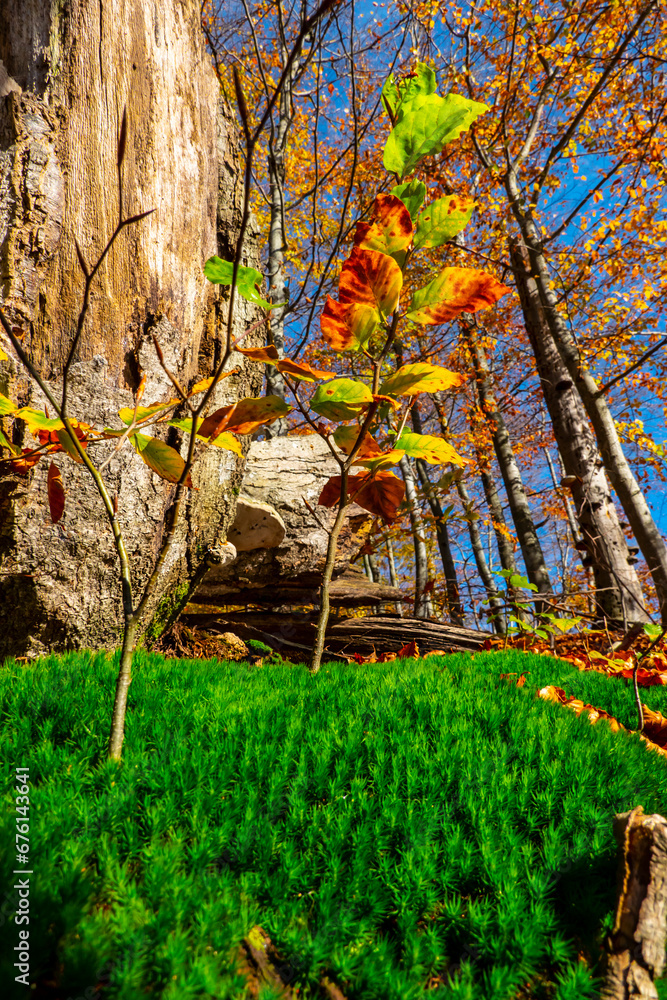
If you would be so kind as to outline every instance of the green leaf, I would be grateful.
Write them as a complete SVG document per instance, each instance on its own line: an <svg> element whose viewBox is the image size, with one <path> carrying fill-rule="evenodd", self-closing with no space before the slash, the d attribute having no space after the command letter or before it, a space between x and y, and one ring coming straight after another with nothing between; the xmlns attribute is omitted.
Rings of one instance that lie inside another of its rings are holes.
<svg viewBox="0 0 667 1000"><path fill-rule="evenodd" d="M650 623L645 623L643 627L644 634L651 640L657 639L664 631L662 627L658 625Z"/></svg>
<svg viewBox="0 0 667 1000"><path fill-rule="evenodd" d="M434 392L444 390L461 385L464 381L464 376L425 362L419 362L411 364L404 365L384 381L380 387L379 393L383 395L414 395L424 392Z"/></svg>
<svg viewBox="0 0 667 1000"><path fill-rule="evenodd" d="M468 224L476 203L468 199L453 195L435 201L425 208L418 220L417 231L414 238L414 249L438 247L458 234Z"/></svg>
<svg viewBox="0 0 667 1000"><path fill-rule="evenodd" d="M263 279L261 273L255 269L239 265L237 270L236 287L240 294L249 301L265 309L275 308L278 304L272 304L263 299L259 293L258 288ZM214 256L205 261L204 274L212 283L231 286L233 273L233 263Z"/></svg>
<svg viewBox="0 0 667 1000"><path fill-rule="evenodd" d="M405 205L408 210L413 221L414 222L426 196L426 186L421 180L413 179L412 181L398 185L391 189L391 193L400 199Z"/></svg>
<svg viewBox="0 0 667 1000"><path fill-rule="evenodd" d="M12 455L16 456L21 454L21 449L11 443L2 430L0 428L0 447L4 447L8 449Z"/></svg>
<svg viewBox="0 0 667 1000"><path fill-rule="evenodd" d="M324 417L335 422L350 420L366 409L373 399L371 391L365 384L351 379L344 378L332 381L319 387L310 401L311 408Z"/></svg>
<svg viewBox="0 0 667 1000"><path fill-rule="evenodd" d="M3 416L11 414L15 412L17 408L15 403L14 403L7 397L0 393L0 416Z"/></svg>
<svg viewBox="0 0 667 1000"><path fill-rule="evenodd" d="M155 437L149 437L139 433L130 436L131 443L144 462L159 476L169 482L175 483L179 480L185 464L183 459L175 449ZM187 477L186 485L191 486L190 476Z"/></svg>
<svg viewBox="0 0 667 1000"><path fill-rule="evenodd" d="M24 407L15 411L15 415L24 421L32 434L37 430L56 431L65 427L62 421L56 418L48 418L44 412L30 407Z"/></svg>
<svg viewBox="0 0 667 1000"><path fill-rule="evenodd" d="M436 88L436 78L435 73L430 67L423 63L418 63L414 72L402 78L396 79L392 73L383 86L382 92L383 106L389 109L392 116L396 117L402 109L419 96L426 96L434 93Z"/></svg>
<svg viewBox="0 0 667 1000"><path fill-rule="evenodd" d="M487 105L450 93L445 99L433 93L427 96L419 96L408 104L399 116L399 121L390 134L385 147L383 161L386 170L395 173L401 178L413 171L423 157L440 152L447 143L455 139L473 123L477 117L489 109Z"/></svg>
<svg viewBox="0 0 667 1000"><path fill-rule="evenodd" d="M163 410L167 410L170 406L177 402L176 399L171 401L152 404L150 406L137 408L137 422L158 413ZM121 420L128 426L131 424L134 414L134 407L126 407L117 412Z"/></svg>
<svg viewBox="0 0 667 1000"><path fill-rule="evenodd" d="M404 431L395 443L395 447L403 450L411 457L420 458L432 464L454 463L461 465L465 464L465 460L461 458L452 446L445 440L436 436L413 433Z"/></svg>
<svg viewBox="0 0 667 1000"><path fill-rule="evenodd" d="M56 430L56 435L61 446L66 453L77 463L82 464L83 461L67 431L64 427Z"/></svg>

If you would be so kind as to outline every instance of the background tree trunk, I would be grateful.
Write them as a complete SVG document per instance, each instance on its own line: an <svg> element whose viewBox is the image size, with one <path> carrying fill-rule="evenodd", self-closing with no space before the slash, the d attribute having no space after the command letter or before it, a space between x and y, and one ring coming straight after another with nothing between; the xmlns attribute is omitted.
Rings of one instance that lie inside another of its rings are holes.
<svg viewBox="0 0 667 1000"><path fill-rule="evenodd" d="M596 443L581 400L547 324L535 281L530 272L530 265L526 251L514 241L510 247L512 264L527 331L533 351L544 398L567 476L572 477L571 489L577 516L592 564L595 581L597 605L604 616L617 620L646 621L648 617L644 609L641 586L636 572L629 563L630 555L627 542L619 521Z"/></svg>
<svg viewBox="0 0 667 1000"><path fill-rule="evenodd" d="M476 376L480 405L485 416L491 425L494 448L507 494L508 500L529 580L536 586L539 594L551 594L552 588L540 542L536 531L519 468L513 450L508 430L493 393L490 374L487 367L485 353L482 346L478 343L472 327L462 323L462 328L469 348Z"/></svg>
<svg viewBox="0 0 667 1000"><path fill-rule="evenodd" d="M404 455L399 464L406 487L406 499L409 510L413 539L415 566L415 591L414 616L420 618L429 618L433 616L433 607L429 594L426 590L428 579L428 557L426 545L424 526L416 494L414 475L409 459Z"/></svg>
<svg viewBox="0 0 667 1000"><path fill-rule="evenodd" d="M2 264L1 300L9 317L25 331L24 345L56 393L81 306L83 277L76 255L75 238L89 266L95 262L118 221L117 145L124 107L128 114L127 146L123 168L123 206L126 216L155 208L151 217L125 230L108 255L93 286L88 317L70 375L69 414L98 426L119 425L118 408L133 405L133 391L146 373L145 403L173 398L173 390L157 361L150 334L157 335L167 363L185 387L211 372L221 353L226 293L204 280L203 263L213 254L231 258L241 218L240 155L230 111L220 102L218 82L204 47L198 2L187 0L178 5L147 5L134 0L114 0L106 5L79 0L47 5L31 0L20 5L0 0L0 57L9 76L0 90L0 249ZM0 655L33 654L72 647L117 645L120 636L121 606L116 554L95 487L82 467L56 455L68 495L63 519L55 526L49 519L45 483L48 466L44 461L28 476L4 475L0 481ZM146 620L167 613L171 595L186 588L208 545L223 537L236 503L232 488L240 481L243 462L231 453L211 448L195 467L194 484L164 578ZM173 492L127 446L112 460L104 475L117 496L137 593L153 568ZM44 401L17 361L0 362L0 390L21 403L41 406ZM213 405L259 391L262 377L234 354L229 364L240 373L223 381ZM254 317L243 299L236 304L239 330ZM30 439L19 420L10 430L16 444ZM179 437L171 429L168 442L179 447ZM97 446L96 456L113 446Z"/></svg>

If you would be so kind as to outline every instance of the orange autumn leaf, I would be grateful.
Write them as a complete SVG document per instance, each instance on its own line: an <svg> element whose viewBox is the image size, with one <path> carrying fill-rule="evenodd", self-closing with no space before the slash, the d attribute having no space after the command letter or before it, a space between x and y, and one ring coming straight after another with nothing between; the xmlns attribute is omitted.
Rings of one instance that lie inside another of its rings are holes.
<svg viewBox="0 0 667 1000"><path fill-rule="evenodd" d="M282 359L276 366L281 373L290 375L294 378L310 382L317 380L327 380L335 377L336 373L332 371L319 369L313 367L307 362L296 362L289 359Z"/></svg>
<svg viewBox="0 0 667 1000"><path fill-rule="evenodd" d="M277 396L271 395L257 398L249 397L229 406L221 407L205 419L198 430L198 435L205 438L216 438L224 431L239 434L246 434L251 433L259 427L268 424L290 412L291 408L286 402Z"/></svg>
<svg viewBox="0 0 667 1000"><path fill-rule="evenodd" d="M494 305L501 297L509 292L509 288L487 273L475 269L456 267L447 267L427 285L414 293L407 315L408 319L421 324L437 324L447 322L464 312L473 312Z"/></svg>
<svg viewBox="0 0 667 1000"><path fill-rule="evenodd" d="M371 213L370 222L358 222L354 242L355 246L380 252L389 255L409 247L413 237L413 228L410 213L401 199L392 194L379 194L376 198Z"/></svg>
<svg viewBox="0 0 667 1000"><path fill-rule="evenodd" d="M335 350L359 349L369 340L383 316L387 316L396 309L402 286L402 272L392 257L376 251L354 247L351 254L342 267L339 283L339 297L338 302L329 296L321 317L321 328L324 339Z"/></svg>
<svg viewBox="0 0 667 1000"><path fill-rule="evenodd" d="M339 351L356 349L366 343L376 328L379 321L377 310L372 306L362 303L352 303L344 304L328 296L320 321L322 334L325 341L332 349Z"/></svg>
<svg viewBox="0 0 667 1000"><path fill-rule="evenodd" d="M51 519L53 523L57 523L63 515L65 502L65 492L60 471L57 465L53 462L51 462L48 473L47 482L47 494Z"/></svg>
<svg viewBox="0 0 667 1000"><path fill-rule="evenodd" d="M252 360L259 362L273 363L279 360L279 355L277 349L272 345L268 345L264 347L256 348L242 348L235 344L234 350L242 354Z"/></svg>
<svg viewBox="0 0 667 1000"><path fill-rule="evenodd" d="M373 475L366 473L348 476L348 498L363 508L383 518L388 524L396 519L399 506L403 499L405 491L404 483L392 473L383 470ZM340 501L341 476L334 476L325 484L318 501L322 506L333 507Z"/></svg>
<svg viewBox="0 0 667 1000"><path fill-rule="evenodd" d="M399 649L397 656L399 658L416 658L420 656L417 641L413 640L408 643Z"/></svg>

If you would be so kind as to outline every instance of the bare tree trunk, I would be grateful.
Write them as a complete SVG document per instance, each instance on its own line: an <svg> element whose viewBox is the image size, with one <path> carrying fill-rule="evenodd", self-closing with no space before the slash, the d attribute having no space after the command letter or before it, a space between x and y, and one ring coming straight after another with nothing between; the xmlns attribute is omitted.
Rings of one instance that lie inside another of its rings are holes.
<svg viewBox="0 0 667 1000"><path fill-rule="evenodd" d="M479 529L476 521L470 518L467 522L471 545L479 575L485 588L490 609L493 627L497 634L504 635L506 631L503 615L503 602L498 591L494 578L487 561ZM466 508L471 509L471 499L463 480L457 480L456 486L461 500Z"/></svg>
<svg viewBox="0 0 667 1000"><path fill-rule="evenodd" d="M515 174L511 169L506 175L505 182L513 211L519 225L530 263L530 273L535 282L547 324L567 369L570 378L579 394L594 431L606 472L621 504L639 547L646 561L656 589L663 623L667 625L667 545L654 520L647 502L631 470L623 451L612 414L594 379L581 358L576 344L559 310L546 259L542 248L541 235L530 213L522 209L520 192Z"/></svg>
<svg viewBox="0 0 667 1000"><path fill-rule="evenodd" d="M441 505L431 483L426 462L421 459L416 459L415 464L421 485L434 518L436 533L445 579L447 606L450 621L457 626L464 626L464 612L461 604L459 586L454 562L452 554L448 530ZM416 401L411 408L411 418L414 431L419 434L423 433L418 405Z"/></svg>
<svg viewBox="0 0 667 1000"><path fill-rule="evenodd" d="M400 462L400 466L406 489L406 498L408 503L413 537L415 564L415 592L414 613L415 617L428 618L433 616L433 609L430 597L425 588L428 582L428 561L423 522L416 495L414 476L408 457L404 456Z"/></svg>
<svg viewBox="0 0 667 1000"><path fill-rule="evenodd" d="M154 208L153 215L121 234L98 274L79 348L70 371L69 414L97 426L119 425L118 408L133 406L133 391L146 374L146 402L171 399L175 392L157 361L151 335L158 338L168 365L185 388L213 372L226 308L219 287L205 281L202 265L211 254L232 257L241 217L241 160L230 112L220 100L217 79L204 50L199 4L192 0L176 5L148 5L126 0L107 5L81 0L46 5L33 0L21 4L0 0L0 55L9 77L0 97L0 252L4 263L0 298L7 316L25 332L23 345L57 395L81 304L84 278L77 257L76 240L86 261L95 261L119 219L117 147L123 109L127 106L128 126L122 198L125 216ZM0 655L24 655L75 647L118 645L122 628L120 584L113 538L104 525L98 494L84 467L56 458L68 493L64 516L56 526L49 521L45 483L48 463L42 462L28 476L0 475ZM240 480L243 463L230 453L211 448L193 472L194 483L158 593L148 611L157 624L195 573L208 546L223 538L235 508L234 487ZM127 445L107 466L107 483L118 496L119 518L128 546L135 590L140 593L154 566L175 488L157 477ZM23 404L43 406L44 398L13 357L0 364L0 390ZM235 355L230 366L242 369L239 377L225 380L212 403L218 406L259 390L254 368ZM237 305L240 328L256 317L243 300ZM21 423L10 431L17 445L31 441ZM169 443L179 446L179 434L169 430Z"/></svg>
<svg viewBox="0 0 667 1000"><path fill-rule="evenodd" d="M393 544L391 538L387 537L386 542L387 554L389 569L391 586L397 589L399 588L399 581L395 563ZM403 613L403 607L401 602L396 602L395 607L396 612L401 616Z"/></svg>
<svg viewBox="0 0 667 1000"><path fill-rule="evenodd" d="M478 526L471 517L467 522L472 547L478 571L487 593L487 597L491 611L494 629L499 635L505 635L506 629L503 614L503 604L490 567L486 557ZM498 541L498 546L500 551L501 540L511 559L512 567L505 567L501 553L501 565L516 574L517 570L512 547L508 538L499 531L499 525L505 523L502 508L492 476L489 477L494 487L494 493L497 510L496 515L492 514L492 520ZM449 441L449 424L440 398L436 393L432 396L444 438ZM464 507L469 509L471 505L470 496L463 480L459 478L456 482L456 487ZM489 497L485 493L490 510Z"/></svg>
<svg viewBox="0 0 667 1000"><path fill-rule="evenodd" d="M641 586L636 572L629 562L630 554L625 536L621 528L594 436L591 430L581 398L570 376L549 328L535 279L531 274L528 254L515 242L511 242L510 253L526 327L535 358L543 394L566 475L571 478L571 490L578 521L592 562L598 605L603 615L616 620L647 621Z"/></svg>
<svg viewBox="0 0 667 1000"><path fill-rule="evenodd" d="M515 457L507 427L493 393L491 379L486 363L485 353L481 345L477 342L473 328L467 324L461 324L474 365L481 408L492 429L492 437L497 460L500 468L528 577L540 594L550 594L552 589L541 546L535 527L523 484L521 473Z"/></svg>

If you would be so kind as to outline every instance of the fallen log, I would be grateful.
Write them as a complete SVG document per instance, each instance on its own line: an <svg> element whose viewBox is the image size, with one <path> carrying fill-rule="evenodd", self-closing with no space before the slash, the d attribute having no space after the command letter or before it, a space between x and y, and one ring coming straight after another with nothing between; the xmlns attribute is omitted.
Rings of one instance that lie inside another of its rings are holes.
<svg viewBox="0 0 667 1000"><path fill-rule="evenodd" d="M335 622L327 632L327 647L342 652L341 644L367 645L378 650L396 652L410 642L416 642L421 653L437 650L478 650L486 640L493 637L492 633L469 629L435 621L397 616L369 616L360 618L349 618Z"/></svg>
<svg viewBox="0 0 667 1000"><path fill-rule="evenodd" d="M331 620L326 635L326 650L332 654L397 652L412 641L416 642L421 654L440 649L447 651L474 650L481 648L492 633L463 628L439 622L396 616L369 616L361 618L339 618ZM257 639L288 655L297 651L302 653L311 650L315 639L316 613L292 614L274 614L258 612L201 613L188 613L181 616L182 621L202 629L235 632L242 640Z"/></svg>

